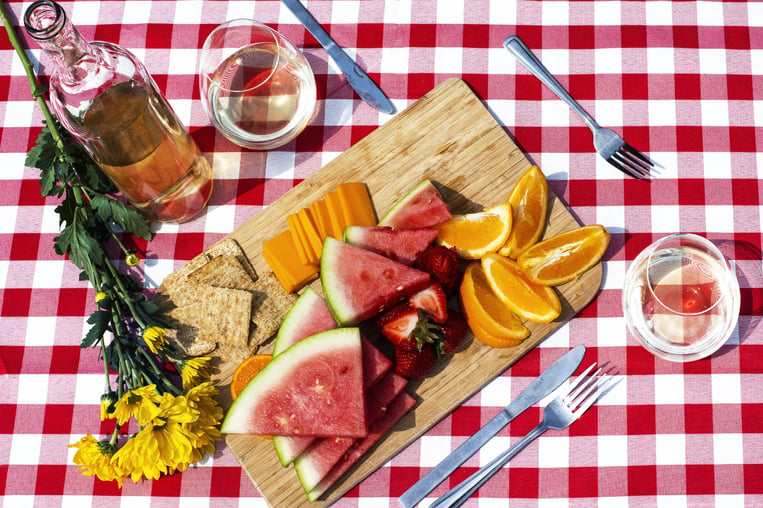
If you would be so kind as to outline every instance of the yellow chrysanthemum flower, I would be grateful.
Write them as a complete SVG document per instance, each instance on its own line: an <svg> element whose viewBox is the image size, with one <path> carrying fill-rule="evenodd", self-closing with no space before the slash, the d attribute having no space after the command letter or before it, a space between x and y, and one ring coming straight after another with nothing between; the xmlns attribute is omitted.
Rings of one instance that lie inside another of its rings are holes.
<svg viewBox="0 0 763 508"><path fill-rule="evenodd" d="M95 302L97 303L102 301L108 298L108 294L106 292L102 291L98 291L95 296Z"/></svg>
<svg viewBox="0 0 763 508"><path fill-rule="evenodd" d="M137 388L126 393L114 404L114 410L109 417L116 418L119 424L122 425L129 421L130 418L137 418L139 426L143 426L152 421L161 410L158 405L162 399L157 393L155 384L151 384L143 387Z"/></svg>
<svg viewBox="0 0 763 508"><path fill-rule="evenodd" d="M113 410L113 406L117 400L116 394L112 391L105 393L101 396L100 413L100 417L101 421L111 417L110 415Z"/></svg>
<svg viewBox="0 0 763 508"><path fill-rule="evenodd" d="M191 424L191 430L196 438L192 463L202 460L206 454L213 454L216 449L215 442L222 439L219 427L223 417L223 411L214 398L218 391L210 381L187 390L186 395L189 405L199 411L199 418Z"/></svg>
<svg viewBox="0 0 763 508"><path fill-rule="evenodd" d="M165 336L166 332L164 328L157 326L150 326L145 329L142 336L147 345L152 353L156 354L160 351L164 349L164 347L168 342Z"/></svg>
<svg viewBox="0 0 763 508"><path fill-rule="evenodd" d="M126 263L129 267L134 267L139 265L140 263L140 259L137 254L133 253L129 253L126 257L125 259Z"/></svg>
<svg viewBox="0 0 763 508"><path fill-rule="evenodd" d="M103 481L111 481L116 480L120 489L127 476L127 472L118 464L112 460L113 457L116 452L116 448L107 441L98 441L92 434L87 434L77 442L69 445L70 448L78 448L72 460L79 468L83 475L88 476L94 476Z"/></svg>
<svg viewBox="0 0 763 508"><path fill-rule="evenodd" d="M193 444L197 438L191 433L189 424L198 418L199 412L188 405L187 397L164 393L160 405L160 412L149 422L114 455L114 461L127 471L135 483L142 477L149 479L158 479L161 475L184 469L190 464L193 456Z"/></svg>
<svg viewBox="0 0 763 508"><path fill-rule="evenodd" d="M211 358L209 357L190 357L179 361L179 368L182 380L182 384L183 388L188 388L200 382L209 378L208 368Z"/></svg>

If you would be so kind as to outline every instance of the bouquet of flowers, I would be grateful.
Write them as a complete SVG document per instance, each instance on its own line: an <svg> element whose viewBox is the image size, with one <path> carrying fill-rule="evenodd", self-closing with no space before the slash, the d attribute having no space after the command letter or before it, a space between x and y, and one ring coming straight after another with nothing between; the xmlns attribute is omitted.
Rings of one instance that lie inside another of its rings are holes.
<svg viewBox="0 0 763 508"><path fill-rule="evenodd" d="M148 241L153 237L146 218L118 198L116 188L78 143L57 123L44 98L46 87L40 84L1 3L0 13L9 38L24 67L32 93L43 113L45 124L34 146L27 155L25 165L40 169L41 195L61 199L56 211L62 228L55 240L54 251L68 259L82 271L79 279L88 281L96 290L96 308L87 321L91 327L81 343L82 348L98 347L104 366L104 393L101 399L100 419L113 421L113 432L102 440L89 433L70 446L77 449L73 459L84 475L94 476L105 481L117 481L120 488L128 477L137 482L143 478L156 479L185 469L215 451L215 442L221 439L219 428L224 413L214 398L218 391L209 380L209 357L186 357L171 346L165 337L167 326L154 303L147 298L131 275L118 271L108 254L109 246L116 245L124 255L129 268L140 264L136 251L127 249L120 238L129 235Z"/></svg>

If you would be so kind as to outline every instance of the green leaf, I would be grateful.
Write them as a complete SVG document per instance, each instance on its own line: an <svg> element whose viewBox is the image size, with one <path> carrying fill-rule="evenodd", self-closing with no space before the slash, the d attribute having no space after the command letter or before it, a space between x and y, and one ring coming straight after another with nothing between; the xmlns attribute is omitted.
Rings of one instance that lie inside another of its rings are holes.
<svg viewBox="0 0 763 508"><path fill-rule="evenodd" d="M108 329L110 321L110 312L102 310L95 310L90 316L87 321L88 324L92 325L80 345L81 348L87 348L92 346L98 342Z"/></svg>
<svg viewBox="0 0 763 508"><path fill-rule="evenodd" d="M126 205L120 201L101 195L96 195L91 197L91 204L99 218L107 222L110 218L123 230L131 233L137 237L147 240L151 240L152 236L149 223L146 218L135 209Z"/></svg>

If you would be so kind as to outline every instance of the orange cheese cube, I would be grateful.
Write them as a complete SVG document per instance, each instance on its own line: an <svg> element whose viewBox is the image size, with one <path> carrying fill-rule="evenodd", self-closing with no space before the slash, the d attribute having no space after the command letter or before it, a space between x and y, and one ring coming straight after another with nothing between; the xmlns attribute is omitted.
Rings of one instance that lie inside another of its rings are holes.
<svg viewBox="0 0 763 508"><path fill-rule="evenodd" d="M297 249L290 231L285 230L263 244L263 256L286 292L294 292L316 277L318 273L318 266L302 263L296 253Z"/></svg>

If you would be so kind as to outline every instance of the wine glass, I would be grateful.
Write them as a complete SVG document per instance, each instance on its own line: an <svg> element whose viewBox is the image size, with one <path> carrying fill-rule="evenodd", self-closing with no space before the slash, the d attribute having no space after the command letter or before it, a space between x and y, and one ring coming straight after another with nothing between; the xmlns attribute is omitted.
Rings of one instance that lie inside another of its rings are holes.
<svg viewBox="0 0 763 508"><path fill-rule="evenodd" d="M664 359L679 362L693 361L710 355L725 343L735 328L740 308L740 292L736 274L715 244L700 236L688 233L669 235L655 242L639 254L626 273L622 304L626 323L631 332L646 349Z"/></svg>
<svg viewBox="0 0 763 508"><path fill-rule="evenodd" d="M236 19L223 23L209 34L201 51L199 75L202 104L213 125L229 140L243 147L261 150L276 148L294 139L306 126L314 114L316 103L316 86L312 69L302 53L282 35L263 24L251 19Z"/></svg>

